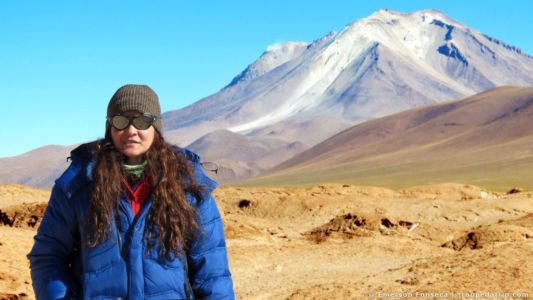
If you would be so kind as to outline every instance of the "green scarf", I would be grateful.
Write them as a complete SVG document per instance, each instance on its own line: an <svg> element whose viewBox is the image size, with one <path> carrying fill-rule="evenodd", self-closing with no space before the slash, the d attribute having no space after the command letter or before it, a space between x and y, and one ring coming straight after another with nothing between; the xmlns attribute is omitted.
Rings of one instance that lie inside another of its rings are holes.
<svg viewBox="0 0 533 300"><path fill-rule="evenodd" d="M136 165L132 165L122 164L122 167L125 173L130 177L135 180L140 179L143 174L146 164L147 166L147 161L145 161L141 164Z"/></svg>

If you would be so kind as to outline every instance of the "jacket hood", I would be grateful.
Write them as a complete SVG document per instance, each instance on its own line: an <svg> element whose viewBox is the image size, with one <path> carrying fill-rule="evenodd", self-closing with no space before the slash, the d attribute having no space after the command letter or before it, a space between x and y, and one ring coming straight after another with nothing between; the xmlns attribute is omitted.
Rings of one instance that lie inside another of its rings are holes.
<svg viewBox="0 0 533 300"><path fill-rule="evenodd" d="M79 146L71 151L69 159L71 160L71 164L67 169L55 182L65 194L69 198L79 189L83 186L93 181L93 171L96 161L93 155L93 150L96 145L96 141L92 142L86 143ZM207 176L206 176L202 169L200 156L193 152L185 148L181 148L177 146L172 146L172 150L176 153L183 155L193 165L197 183L206 187L210 194L219 184Z"/></svg>

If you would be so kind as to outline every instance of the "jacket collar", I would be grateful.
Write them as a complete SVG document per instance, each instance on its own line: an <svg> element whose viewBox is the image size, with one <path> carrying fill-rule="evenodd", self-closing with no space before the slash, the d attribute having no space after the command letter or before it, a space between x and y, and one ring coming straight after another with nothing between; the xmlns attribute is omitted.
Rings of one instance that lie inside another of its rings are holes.
<svg viewBox="0 0 533 300"><path fill-rule="evenodd" d="M92 173L95 163L92 153L92 149L94 149L96 142L83 144L71 151L69 158L71 162L70 166L65 171L56 181L56 184L65 194L69 198L79 189L83 186L92 181L93 178Z"/></svg>

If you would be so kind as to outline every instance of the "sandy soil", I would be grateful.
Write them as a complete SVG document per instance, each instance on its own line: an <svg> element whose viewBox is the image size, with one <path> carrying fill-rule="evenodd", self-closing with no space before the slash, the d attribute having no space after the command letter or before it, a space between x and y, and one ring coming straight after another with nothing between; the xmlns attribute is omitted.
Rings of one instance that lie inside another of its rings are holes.
<svg viewBox="0 0 533 300"><path fill-rule="evenodd" d="M522 192L509 195L487 191L475 186L459 184L446 184L416 187L395 191L381 188L331 184L300 188L248 188L220 187L215 193L225 224L231 270L234 278L236 295L240 299L363 299L374 298L469 299L524 298L533 294L533 206L533 192ZM0 186L0 214L2 218L0 229L0 299L33 299L27 259L25 255L31 249L34 234L45 206L42 192L20 186Z"/></svg>
<svg viewBox="0 0 533 300"><path fill-rule="evenodd" d="M50 196L50 190L31 188L23 185L13 184L0 184L0 209L2 209L9 206L27 203L43 202L47 202Z"/></svg>

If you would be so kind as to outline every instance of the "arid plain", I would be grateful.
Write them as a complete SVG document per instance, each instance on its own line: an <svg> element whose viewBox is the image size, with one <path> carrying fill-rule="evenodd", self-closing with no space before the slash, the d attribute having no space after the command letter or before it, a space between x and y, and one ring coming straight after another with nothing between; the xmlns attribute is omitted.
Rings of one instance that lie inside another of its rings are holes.
<svg viewBox="0 0 533 300"><path fill-rule="evenodd" d="M365 299L372 297L432 298L491 298L507 296L518 298L533 293L533 215L533 192L517 191L511 194L493 192L471 185L451 183L394 190L383 188L336 184L328 184L294 188L245 188L222 186L214 192L223 216L231 269L234 279L236 295L240 299ZM0 299L33 299L28 262L25 255L29 252L50 192L19 185L1 185L0 190Z"/></svg>

